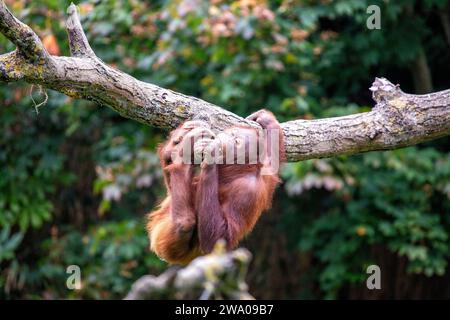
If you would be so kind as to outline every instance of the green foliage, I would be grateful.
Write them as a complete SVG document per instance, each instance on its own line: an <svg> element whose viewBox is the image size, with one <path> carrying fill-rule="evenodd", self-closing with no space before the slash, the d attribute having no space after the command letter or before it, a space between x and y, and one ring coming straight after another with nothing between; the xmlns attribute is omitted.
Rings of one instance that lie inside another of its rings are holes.
<svg viewBox="0 0 450 320"><path fill-rule="evenodd" d="M13 98L8 95L1 95L7 106L0 111L2 118L1 122L3 135L0 139L0 163L1 167L0 192L0 226L18 225L22 231L26 231L29 227L38 228L51 218L52 205L47 196L54 192L56 184L70 181L71 174L62 172L64 156L58 152L58 146L63 137L52 139L46 139L46 135L40 132L40 127L45 124L50 127L56 124L50 117L37 119L31 107L27 112L23 112L22 117L17 117L18 108L8 107L8 100ZM27 98L26 102L31 103Z"/></svg>
<svg viewBox="0 0 450 320"><path fill-rule="evenodd" d="M319 275L319 283L327 298L335 298L342 286L347 283L359 283L365 280L364 267L377 262L370 253L370 248L381 244L400 256L405 256L409 262L407 268L408 272L429 276L445 274L450 256L449 228L450 196L448 192L450 177L450 156L431 149L408 148L401 150L379 153L372 153L347 159L315 160L291 165L286 169L287 189L292 196L298 195L313 189L324 189L334 192L326 198L328 204L318 209L318 216L290 235L297 244L299 249L313 252L322 265ZM286 222L296 218L289 214Z"/></svg>
<svg viewBox="0 0 450 320"><path fill-rule="evenodd" d="M110 64L141 79L210 101L244 116L262 107L272 109L281 121L335 116L367 111L373 103L367 89L375 76L386 76L410 92L414 91L410 68L420 51L425 51L436 89L450 87L447 71L450 57L438 16L449 5L449 1L390 1L228 0L200 1L174 0L142 1L105 0L79 2L83 26L97 55ZM50 92L48 105L40 107L37 114L30 96L30 86L13 84L0 86L0 298L122 298L137 276L151 272L156 273L166 265L146 250L148 246L144 215L162 198L161 174L155 148L168 133L129 121L105 108ZM277 196L281 233L289 236L292 252L306 253L312 257L306 271L296 277L296 292L306 291L304 284L307 279L319 289L306 293L307 297L336 298L349 286L364 283L366 266L378 262L375 248L380 247L407 260L407 271L413 274L441 276L448 273L450 212L450 168L448 138L414 148L324 160L313 160L287 165L283 172L284 184ZM42 37L55 36L61 56L69 54L63 21L69 1L7 1L7 5ZM73 264L81 266L83 285L82 291L70 291L65 287L67 266ZM371 4L379 5L382 13L382 30L368 30L366 7ZM269 267L261 264L266 256L283 259L257 246L251 248L255 256L254 271L258 272ZM0 51L14 51L13 45L1 37ZM44 99L36 86L32 97L38 103ZM258 297L258 287L252 285Z"/></svg>
<svg viewBox="0 0 450 320"><path fill-rule="evenodd" d="M90 228L87 232L81 233L75 230L68 231L62 238L47 239L42 245L42 251L49 254L38 263L39 276L47 282L56 284L46 293L55 297L67 295L72 298L109 299L114 298L123 298L123 294L128 291L131 285L136 278L149 272L158 272L165 264L147 250L148 244L147 235L142 227L143 222L139 220L127 220L123 221L106 223ZM73 264L79 265L82 275L82 291L70 291L64 286L67 278L66 267Z"/></svg>

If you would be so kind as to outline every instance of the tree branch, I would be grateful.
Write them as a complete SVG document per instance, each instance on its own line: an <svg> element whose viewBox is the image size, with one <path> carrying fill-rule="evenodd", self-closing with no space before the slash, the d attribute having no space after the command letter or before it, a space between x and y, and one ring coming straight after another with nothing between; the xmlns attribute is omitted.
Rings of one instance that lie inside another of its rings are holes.
<svg viewBox="0 0 450 320"><path fill-rule="evenodd" d="M172 267L158 277L150 275L143 276L135 282L125 299L130 300L157 299L237 299L244 300L254 299L248 292L248 287L245 282L245 278L251 258L250 252L242 248L229 252L225 252L223 243L216 245L215 249L211 254L197 258L184 268Z"/></svg>
<svg viewBox="0 0 450 320"><path fill-rule="evenodd" d="M37 62L45 60L48 56L48 54L39 38L30 27L24 24L12 15L6 6L3 0L0 0L0 32L6 36L10 41L14 43L23 55L30 61Z"/></svg>
<svg viewBox="0 0 450 320"><path fill-rule="evenodd" d="M2 0L0 0L0 32L17 45L18 51L0 57L0 81L16 81L22 79L30 83L39 84L72 97L86 99L111 108L123 116L148 125L166 128L174 128L187 119L202 119L208 121L213 129L218 131L235 124L258 125L210 103L147 83L142 82L124 73L110 67L97 58L89 45L80 23L76 8L73 4L68 8L69 18L67 25L72 57L63 57L49 56L36 34L27 26L17 20L8 10ZM296 161L317 158L354 154L367 151L393 149L412 145L450 134L450 90L424 95L413 95L404 93L396 86L385 79L376 79L371 89L374 93L376 104L372 111L348 116L315 120L297 120L281 123L285 136L286 155L288 161Z"/></svg>
<svg viewBox="0 0 450 320"><path fill-rule="evenodd" d="M69 7L67 11L69 16L67 22L66 27L68 35L70 51L73 57L97 58L94 52L90 46L86 36L81 25L78 13L77 7L72 3Z"/></svg>

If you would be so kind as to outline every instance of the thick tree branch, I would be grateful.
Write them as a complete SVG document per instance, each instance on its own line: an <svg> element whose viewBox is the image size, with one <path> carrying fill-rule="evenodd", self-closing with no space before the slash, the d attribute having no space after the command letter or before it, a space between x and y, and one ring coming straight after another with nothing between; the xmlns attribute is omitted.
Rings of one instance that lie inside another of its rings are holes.
<svg viewBox="0 0 450 320"><path fill-rule="evenodd" d="M16 51L6 54L0 55L0 81L16 81L22 79L24 75L22 69L23 64L25 63L22 58L18 51Z"/></svg>
<svg viewBox="0 0 450 320"><path fill-rule="evenodd" d="M30 27L24 24L12 15L6 6L3 0L0 0L0 32L6 36L10 41L14 43L23 55L30 61L36 62L45 60L48 56L48 54L39 38Z"/></svg>
<svg viewBox="0 0 450 320"><path fill-rule="evenodd" d="M30 83L39 84L72 97L86 99L111 108L123 116L149 125L172 129L187 119L203 119L209 122L215 131L237 124L258 125L210 103L147 83L142 82L124 73L110 67L97 58L88 43L80 22L75 6L69 6L68 36L73 57L57 57L48 55L35 33L28 27L13 17L1 0L0 5L0 32L17 45L18 51L0 57L0 81L16 81L22 79ZM285 136L287 161L292 161L352 154L368 151L399 148L450 135L450 90L424 95L405 94L400 89L385 79L376 79L372 88L376 104L372 111L348 116L315 120L294 120L282 124Z"/></svg>

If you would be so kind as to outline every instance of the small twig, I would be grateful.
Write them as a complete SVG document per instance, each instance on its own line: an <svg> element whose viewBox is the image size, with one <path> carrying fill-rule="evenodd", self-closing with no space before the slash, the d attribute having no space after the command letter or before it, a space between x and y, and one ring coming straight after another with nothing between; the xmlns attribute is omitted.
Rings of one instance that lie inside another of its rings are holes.
<svg viewBox="0 0 450 320"><path fill-rule="evenodd" d="M46 89L45 91L41 85L38 85L39 89L39 94L44 94L45 98L44 101L38 104L36 102L33 97L34 84L32 84L30 90L30 95L32 102L33 102L36 113L39 114L39 108L44 105L48 102L48 95Z"/></svg>
<svg viewBox="0 0 450 320"><path fill-rule="evenodd" d="M97 58L94 52L90 46L85 33L81 24L78 12L77 6L72 3L67 10L69 16L67 20L66 27L68 35L70 51L73 57L80 57Z"/></svg>

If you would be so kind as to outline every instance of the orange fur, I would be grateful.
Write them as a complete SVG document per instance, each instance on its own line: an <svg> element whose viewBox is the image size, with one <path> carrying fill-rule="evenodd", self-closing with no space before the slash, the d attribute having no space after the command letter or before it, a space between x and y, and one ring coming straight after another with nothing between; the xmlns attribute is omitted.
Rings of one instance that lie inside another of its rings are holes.
<svg viewBox="0 0 450 320"><path fill-rule="evenodd" d="M228 249L236 247L241 239L252 230L263 211L270 208L274 190L280 181L278 174L266 175L260 173L265 161L260 161L255 164L202 164L199 175L195 173L195 165L171 163L169 156L177 145L185 142L185 138L189 131L203 125L198 122L188 121L172 132L167 142L158 148L165 179L168 195L157 209L150 213L147 228L150 237L151 249L161 258L171 263L186 264L196 257L211 251L216 241L221 238L226 240ZM253 119L260 123L266 129L279 129L280 155L280 162L284 159L283 138L281 128L273 115L267 111L263 110L255 114ZM250 134L254 135L256 130L248 127L234 127L224 131L234 139L244 141ZM263 145L267 147L267 137Z"/></svg>

